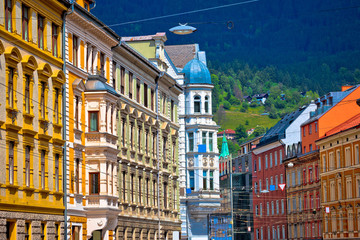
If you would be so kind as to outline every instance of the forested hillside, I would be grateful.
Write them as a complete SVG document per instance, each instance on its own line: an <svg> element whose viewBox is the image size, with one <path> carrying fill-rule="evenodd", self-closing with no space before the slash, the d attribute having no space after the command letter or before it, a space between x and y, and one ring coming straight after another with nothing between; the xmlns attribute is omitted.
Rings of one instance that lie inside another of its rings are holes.
<svg viewBox="0 0 360 240"><path fill-rule="evenodd" d="M130 21L150 18L239 2L234 0L219 0L205 1L197 0L169 1L161 0L155 1L140 0L128 1L98 0L93 13L115 30L121 36L153 34L157 32L167 32L168 40L167 44L199 43L201 49L207 52L210 68L217 72L227 72L230 66L236 74L239 69L246 71L245 67L263 69L273 66L287 76L283 78L283 84L304 91L313 90L321 94L337 89L344 84L360 83L360 3L356 0L305 0L301 1L289 0L262 0L252 3L208 11L142 22L134 24L122 24ZM174 35L166 31L180 22L188 22L199 29L196 33L185 36ZM235 24L233 29L229 29L225 26L227 21L231 21ZM273 80L278 83L278 78ZM254 87L243 85L243 87Z"/></svg>

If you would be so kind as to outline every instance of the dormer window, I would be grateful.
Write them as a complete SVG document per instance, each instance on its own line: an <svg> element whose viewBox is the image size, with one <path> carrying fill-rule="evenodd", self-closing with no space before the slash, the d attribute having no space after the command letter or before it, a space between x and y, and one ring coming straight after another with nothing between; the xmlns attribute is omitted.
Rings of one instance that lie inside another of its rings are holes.
<svg viewBox="0 0 360 240"><path fill-rule="evenodd" d="M201 105L201 100L200 96L195 96L194 99L194 113L200 113Z"/></svg>

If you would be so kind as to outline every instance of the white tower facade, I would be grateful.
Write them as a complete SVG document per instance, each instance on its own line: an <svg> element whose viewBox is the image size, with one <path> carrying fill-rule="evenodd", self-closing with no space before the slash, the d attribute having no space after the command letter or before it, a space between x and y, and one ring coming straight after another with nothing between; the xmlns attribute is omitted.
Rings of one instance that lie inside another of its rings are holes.
<svg viewBox="0 0 360 240"><path fill-rule="evenodd" d="M177 80L184 90L179 97L179 122L180 126L179 135L180 190L182 230L181 235L182 239L208 239L208 214L212 213L217 210L220 206L219 173L219 153L217 147L217 132L219 127L212 119L212 87L210 73L206 65L206 57L205 52L200 52L195 44L193 57L182 67L177 64L177 60L186 54L181 55L180 51L187 51L189 44L184 47L180 46L167 46L166 51L170 50L169 53L171 59L177 68L177 71L183 73L183 78L179 78L179 73Z"/></svg>

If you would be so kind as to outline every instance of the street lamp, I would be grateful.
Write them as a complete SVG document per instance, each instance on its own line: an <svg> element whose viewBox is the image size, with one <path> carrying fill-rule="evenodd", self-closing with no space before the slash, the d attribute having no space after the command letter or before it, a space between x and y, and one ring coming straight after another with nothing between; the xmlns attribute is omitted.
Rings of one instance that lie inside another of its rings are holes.
<svg viewBox="0 0 360 240"><path fill-rule="evenodd" d="M186 22L186 24L180 24L179 22L179 26L174 27L169 29L169 31L175 34L180 35L185 35L190 34L196 31L198 29L194 28L196 27L188 26Z"/></svg>

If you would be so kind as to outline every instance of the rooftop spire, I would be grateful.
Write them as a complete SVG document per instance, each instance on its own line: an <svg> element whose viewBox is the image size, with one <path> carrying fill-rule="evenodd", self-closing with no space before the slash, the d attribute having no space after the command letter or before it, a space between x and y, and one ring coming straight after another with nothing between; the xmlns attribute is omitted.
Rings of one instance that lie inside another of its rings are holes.
<svg viewBox="0 0 360 240"><path fill-rule="evenodd" d="M226 158L230 155L228 145L227 140L225 136L225 132L224 131L223 136L222 145L220 157L221 159L221 157Z"/></svg>

